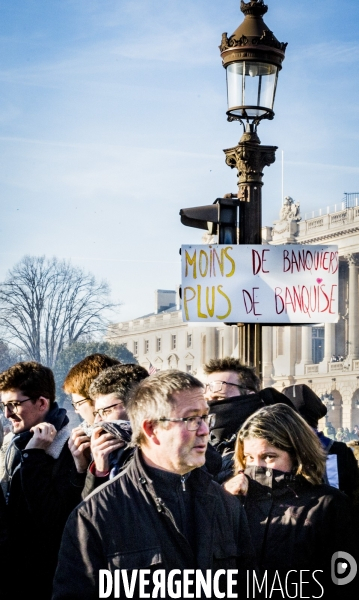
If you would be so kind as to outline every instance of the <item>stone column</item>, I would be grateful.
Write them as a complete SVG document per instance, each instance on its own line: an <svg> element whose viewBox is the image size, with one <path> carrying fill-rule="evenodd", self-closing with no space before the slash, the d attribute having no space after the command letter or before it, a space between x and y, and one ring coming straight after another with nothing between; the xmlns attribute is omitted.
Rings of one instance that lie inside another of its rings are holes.
<svg viewBox="0 0 359 600"><path fill-rule="evenodd" d="M358 278L358 264L359 264L357 255L351 254L346 257L349 265L349 296L348 300L349 308L348 337L348 348L347 357L350 361L359 357L359 307Z"/></svg>
<svg viewBox="0 0 359 600"><path fill-rule="evenodd" d="M223 333L223 356L225 357L229 357L231 356L233 351L232 338L233 338L232 333L232 326L224 326Z"/></svg>
<svg viewBox="0 0 359 600"><path fill-rule="evenodd" d="M301 344L301 359L300 363L296 365L296 375L305 375L305 366L309 364L313 364L312 355L312 327L308 326L301 326L301 337L302 335Z"/></svg>
<svg viewBox="0 0 359 600"><path fill-rule="evenodd" d="M273 363L273 328L265 325L262 329L262 348L263 356L262 354L263 368L262 372L263 374L263 387L268 387L272 385L273 381L272 376L274 368Z"/></svg>
<svg viewBox="0 0 359 600"><path fill-rule="evenodd" d="M331 358L335 353L335 323L324 323L324 354L322 362L319 365L319 373L328 373L328 364L331 360Z"/></svg>
<svg viewBox="0 0 359 600"><path fill-rule="evenodd" d="M216 358L216 349L215 344L216 328L214 327L206 327L206 345L205 354L206 358L205 361L207 362L212 358Z"/></svg>

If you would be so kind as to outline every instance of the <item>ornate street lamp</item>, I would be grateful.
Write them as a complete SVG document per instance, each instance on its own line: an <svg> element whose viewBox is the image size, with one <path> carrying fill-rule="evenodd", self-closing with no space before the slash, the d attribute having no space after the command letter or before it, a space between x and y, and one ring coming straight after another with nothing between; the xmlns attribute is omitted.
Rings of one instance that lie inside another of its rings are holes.
<svg viewBox="0 0 359 600"><path fill-rule="evenodd" d="M245 16L244 21L230 37L224 32L220 47L222 62L227 74L228 121L238 120L242 123L244 130L242 138L237 146L224 151L226 155L226 163L232 168L238 168L238 198L251 206L245 210L241 207L242 218L240 224L240 243L252 244L261 244L261 195L263 168L275 162L276 146L261 146L257 133L257 125L263 119L272 119L278 73L284 59L287 44L279 42L265 24L262 17L269 10L262 0L251 0L247 3L241 0L241 10Z"/></svg>
<svg viewBox="0 0 359 600"><path fill-rule="evenodd" d="M329 409L335 410L334 400L335 402L335 400L332 394L326 391L320 398L323 404Z"/></svg>
<svg viewBox="0 0 359 600"><path fill-rule="evenodd" d="M227 73L227 92L228 104L227 117L229 121L237 120L242 123L244 132L237 146L224 150L228 166L238 169L238 193L231 196L239 199L239 244L261 244L262 212L262 198L261 193L263 173L263 168L275 162L276 146L262 146L257 133L258 123L263 119L273 119L274 113L273 109L278 75L285 56L286 43L279 42L263 21L263 15L269 10L262 0L251 0L247 2L241 1L240 8L245 17L243 22L230 37L223 33L220 48L222 63ZM240 336L239 343L241 361L246 364L256 366L260 375L262 361L261 326L257 324L247 324L239 329Z"/></svg>
<svg viewBox="0 0 359 600"><path fill-rule="evenodd" d="M335 400L332 394L333 393L328 393L326 390L325 394L321 395L320 399L327 409L327 411L330 409L335 410L334 400ZM327 425L329 422L329 416L327 413L325 416L325 424Z"/></svg>
<svg viewBox="0 0 359 600"><path fill-rule="evenodd" d="M228 120L238 120L256 124L263 118L272 119L274 115L273 108L277 83L278 73L281 68L287 44L279 42L265 24L262 17L267 12L268 8L261 0L252 0L247 3L241 0L241 10L245 16L244 21L228 39L227 33L222 34L221 52L222 62L227 74Z"/></svg>

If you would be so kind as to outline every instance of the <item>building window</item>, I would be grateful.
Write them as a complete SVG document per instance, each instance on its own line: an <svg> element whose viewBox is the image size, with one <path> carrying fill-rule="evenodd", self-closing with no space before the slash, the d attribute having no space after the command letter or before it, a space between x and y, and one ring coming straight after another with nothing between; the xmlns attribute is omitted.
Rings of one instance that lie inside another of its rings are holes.
<svg viewBox="0 0 359 600"><path fill-rule="evenodd" d="M156 351L159 352L161 351L161 338L159 337L157 338L156 339Z"/></svg>
<svg viewBox="0 0 359 600"><path fill-rule="evenodd" d="M186 367L186 372L190 374L192 374L192 366L191 364L187 364Z"/></svg>
<svg viewBox="0 0 359 600"><path fill-rule="evenodd" d="M144 352L146 355L149 351L149 340L144 340Z"/></svg>
<svg viewBox="0 0 359 600"><path fill-rule="evenodd" d="M134 341L133 348L133 353L135 356L138 355L138 342L136 341Z"/></svg>
<svg viewBox="0 0 359 600"><path fill-rule="evenodd" d="M176 340L177 336L176 335L172 335L171 338L171 346L172 350L176 349L177 345L177 338Z"/></svg>
<svg viewBox="0 0 359 600"><path fill-rule="evenodd" d="M192 334L189 334L188 332L187 337L187 348L191 348L192 346Z"/></svg>
<svg viewBox="0 0 359 600"><path fill-rule="evenodd" d="M312 327L312 359L315 365L323 361L324 355L324 327Z"/></svg>

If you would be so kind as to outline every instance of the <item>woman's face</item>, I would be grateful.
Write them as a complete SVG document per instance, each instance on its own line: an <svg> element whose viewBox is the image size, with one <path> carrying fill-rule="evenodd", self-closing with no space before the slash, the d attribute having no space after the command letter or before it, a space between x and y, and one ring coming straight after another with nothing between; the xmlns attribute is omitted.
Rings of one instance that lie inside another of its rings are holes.
<svg viewBox="0 0 359 600"><path fill-rule="evenodd" d="M288 452L281 450L270 444L263 438L248 437L244 439L243 443L244 449L244 458L246 467L253 466L267 467L285 472L290 472L294 466L292 458Z"/></svg>

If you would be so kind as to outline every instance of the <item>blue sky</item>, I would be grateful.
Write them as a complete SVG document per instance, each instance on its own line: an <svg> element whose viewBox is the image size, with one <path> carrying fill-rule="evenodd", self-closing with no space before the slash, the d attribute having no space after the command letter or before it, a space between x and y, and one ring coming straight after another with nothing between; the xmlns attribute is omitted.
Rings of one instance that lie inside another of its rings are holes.
<svg viewBox="0 0 359 600"><path fill-rule="evenodd" d="M24 254L62 257L109 282L113 298L123 303L115 320L130 319L152 311L156 288L173 289L180 283L180 259L178 251L182 243L201 243L201 231L182 226L178 215L180 208L211 203L224 193L236 191L236 172L225 165L223 149L235 146L241 135L240 124L226 121L226 83L218 49L223 31L230 35L244 19L237 0L137 0L0 0L0 185L1 213L0 280ZM260 124L258 131L262 143L278 146L276 163L264 171L263 204L263 225L270 225L278 218L282 193L282 152L284 157L284 194L301 203L301 214L341 202L344 192L359 192L359 43L358 39L359 5L358 0L268 0L269 9L263 20L279 40L289 44L278 83L274 120Z"/></svg>

